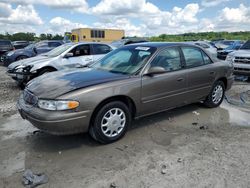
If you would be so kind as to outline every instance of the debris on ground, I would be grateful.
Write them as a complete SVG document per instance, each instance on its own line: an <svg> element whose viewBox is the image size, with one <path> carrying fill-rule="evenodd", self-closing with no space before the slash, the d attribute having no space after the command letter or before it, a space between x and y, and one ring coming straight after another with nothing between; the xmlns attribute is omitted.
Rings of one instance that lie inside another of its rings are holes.
<svg viewBox="0 0 250 188"><path fill-rule="evenodd" d="M192 125L198 125L198 122L193 122Z"/></svg>
<svg viewBox="0 0 250 188"><path fill-rule="evenodd" d="M181 163L183 161L180 157L179 159L178 157L177 162Z"/></svg>
<svg viewBox="0 0 250 188"><path fill-rule="evenodd" d="M161 170L161 174L166 174L167 172L167 166L166 165L162 165Z"/></svg>
<svg viewBox="0 0 250 188"><path fill-rule="evenodd" d="M203 125L199 127L201 130L205 130L209 128L208 127L207 125Z"/></svg>
<svg viewBox="0 0 250 188"><path fill-rule="evenodd" d="M110 184L110 188L117 188L116 184L114 182Z"/></svg>
<svg viewBox="0 0 250 188"><path fill-rule="evenodd" d="M57 153L60 155L63 153L60 151Z"/></svg>
<svg viewBox="0 0 250 188"><path fill-rule="evenodd" d="M24 172L22 181L23 185L29 188L33 188L38 186L42 184L48 183L48 176L44 174L34 174L30 169L26 169L28 170L24 170L26 171Z"/></svg>
<svg viewBox="0 0 250 188"><path fill-rule="evenodd" d="M193 111L192 113L198 116L199 114L200 116L200 113L196 111Z"/></svg>
<svg viewBox="0 0 250 188"><path fill-rule="evenodd" d="M240 75L242 76L235 76L235 80L242 81L244 82L248 80L248 76L244 76Z"/></svg>
<svg viewBox="0 0 250 188"><path fill-rule="evenodd" d="M216 147L212 148L216 151L218 151L218 148Z"/></svg>

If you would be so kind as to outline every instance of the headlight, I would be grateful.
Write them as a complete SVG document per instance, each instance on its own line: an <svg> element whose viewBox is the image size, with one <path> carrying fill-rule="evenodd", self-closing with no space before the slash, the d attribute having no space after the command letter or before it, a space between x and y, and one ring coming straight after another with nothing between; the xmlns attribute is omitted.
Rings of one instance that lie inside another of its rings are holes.
<svg viewBox="0 0 250 188"><path fill-rule="evenodd" d="M79 102L75 101L61 100L44 100L40 99L42 100L38 100L38 107L43 109L50 110L54 110L52 111L59 110L65 110L74 109L78 107L79 106Z"/></svg>
<svg viewBox="0 0 250 188"><path fill-rule="evenodd" d="M227 61L233 61L233 57L235 56L227 55L226 60Z"/></svg>
<svg viewBox="0 0 250 188"><path fill-rule="evenodd" d="M13 51L11 51L7 53L7 56L10 56L14 54L16 52Z"/></svg>
<svg viewBox="0 0 250 188"><path fill-rule="evenodd" d="M29 72L33 66L31 65L26 66L24 65L20 65L15 68L16 70L16 72Z"/></svg>

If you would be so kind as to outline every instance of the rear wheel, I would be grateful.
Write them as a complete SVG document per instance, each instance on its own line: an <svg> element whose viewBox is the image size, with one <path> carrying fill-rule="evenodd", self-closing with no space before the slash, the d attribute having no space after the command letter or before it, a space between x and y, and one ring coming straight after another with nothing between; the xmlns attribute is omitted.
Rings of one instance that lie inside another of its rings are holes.
<svg viewBox="0 0 250 188"><path fill-rule="evenodd" d="M225 90L225 86L223 82L219 80L220 81L216 81L210 93L207 98L204 102L205 105L210 108L218 107L222 102L224 98Z"/></svg>
<svg viewBox="0 0 250 188"><path fill-rule="evenodd" d="M118 101L114 101L106 104L100 108L93 119L92 124L89 131L90 135L96 140L101 143L106 144L113 142L117 140L118 140L124 136L131 121L131 114L128 107L122 102Z"/></svg>

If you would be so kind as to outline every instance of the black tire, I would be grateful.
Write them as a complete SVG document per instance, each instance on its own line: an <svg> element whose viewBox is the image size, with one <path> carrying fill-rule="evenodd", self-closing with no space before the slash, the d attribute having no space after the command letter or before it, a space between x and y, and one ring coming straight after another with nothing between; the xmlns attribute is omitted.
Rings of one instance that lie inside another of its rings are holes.
<svg viewBox="0 0 250 188"><path fill-rule="evenodd" d="M207 97L205 101L204 100L204 105L210 108L214 108L220 106L220 105L222 102L224 98L225 92L225 85L222 81L218 80L220 81L216 81L214 84L210 93ZM213 101L213 95L215 91L216 87L217 88L220 87L222 88L222 94L221 99L217 102L216 100L216 103L214 99Z"/></svg>
<svg viewBox="0 0 250 188"><path fill-rule="evenodd" d="M19 81L18 83L17 81L17 84L20 88L21 90L25 89L25 83Z"/></svg>
<svg viewBox="0 0 250 188"><path fill-rule="evenodd" d="M16 60L17 61L28 58L27 56L21 55L17 57Z"/></svg>
<svg viewBox="0 0 250 188"><path fill-rule="evenodd" d="M97 111L95 116L93 118L92 125L90 125L89 133L93 139L103 144L106 144L111 143L120 139L124 136L127 130L130 125L131 121L131 114L128 107L122 102L118 101L114 101L104 105ZM125 115L125 124L123 128L119 134L115 131L110 133L111 134L113 133L118 135L115 135L111 137L105 135L102 129L102 127L101 125L103 121L104 116L112 109L115 109L113 108L119 109L123 111Z"/></svg>

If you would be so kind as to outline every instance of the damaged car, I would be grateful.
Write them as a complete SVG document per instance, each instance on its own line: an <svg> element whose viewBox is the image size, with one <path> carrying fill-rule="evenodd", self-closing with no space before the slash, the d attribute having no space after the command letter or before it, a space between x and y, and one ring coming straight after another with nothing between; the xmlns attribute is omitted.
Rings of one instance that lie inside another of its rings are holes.
<svg viewBox="0 0 250 188"><path fill-rule="evenodd" d="M226 90L230 89L234 79L233 74L233 66L231 62L217 61L213 60L203 49L197 46L181 43L142 43L124 46L109 53L105 57L85 68L72 70L71 69L50 73L41 76L29 82L19 99L17 104L20 115L25 119L29 121L36 127L48 133L59 135L72 134L84 132L89 132L94 139L101 143L111 143L123 137L131 124L131 120L192 103L203 101L203 104L211 108L217 107L222 103L224 96Z"/></svg>
<svg viewBox="0 0 250 188"><path fill-rule="evenodd" d="M7 74L12 77L16 81L18 85L22 87L29 81L34 78L42 75L46 73L64 69L69 68L78 68L82 67L87 64L95 61L102 57L107 53L113 50L113 48L107 44L97 43L68 43L58 47L47 53L31 58L18 61L9 65L8 67Z"/></svg>

